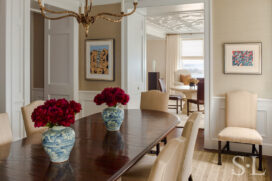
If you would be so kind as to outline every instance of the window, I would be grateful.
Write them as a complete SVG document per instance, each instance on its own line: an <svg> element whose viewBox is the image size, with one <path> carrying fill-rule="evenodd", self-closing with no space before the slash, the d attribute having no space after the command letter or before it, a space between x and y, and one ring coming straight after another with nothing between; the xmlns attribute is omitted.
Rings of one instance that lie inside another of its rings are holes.
<svg viewBox="0 0 272 181"><path fill-rule="evenodd" d="M191 72L192 77L195 78L203 78L204 76L204 40L202 39L184 39L186 40L181 40L181 59L179 64L179 68L181 69L185 69Z"/></svg>

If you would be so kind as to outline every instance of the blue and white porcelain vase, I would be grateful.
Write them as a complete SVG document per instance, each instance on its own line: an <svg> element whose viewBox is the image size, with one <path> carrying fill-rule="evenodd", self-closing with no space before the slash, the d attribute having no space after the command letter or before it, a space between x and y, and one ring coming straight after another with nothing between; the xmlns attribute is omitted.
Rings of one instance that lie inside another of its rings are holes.
<svg viewBox="0 0 272 181"><path fill-rule="evenodd" d="M49 156L52 163L61 163L66 161L69 159L70 153L73 147L74 147L75 139L75 133L73 129L69 127L57 126L55 126L42 134L42 143L45 150Z"/></svg>
<svg viewBox="0 0 272 181"><path fill-rule="evenodd" d="M109 131L119 131L121 126L124 119L124 110L118 107L108 107L102 111L102 117L104 121L106 128Z"/></svg>

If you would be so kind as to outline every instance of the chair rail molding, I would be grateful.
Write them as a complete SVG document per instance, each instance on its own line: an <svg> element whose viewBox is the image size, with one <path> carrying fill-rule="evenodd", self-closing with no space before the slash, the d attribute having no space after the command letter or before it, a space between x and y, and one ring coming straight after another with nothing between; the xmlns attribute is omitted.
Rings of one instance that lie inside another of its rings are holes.
<svg viewBox="0 0 272 181"><path fill-rule="evenodd" d="M258 132L262 135L263 139L263 151L264 155L267 155L272 156L272 134L271 129L272 131L272 99L264 99L260 98L258 99L257 108L257 128ZM213 103L213 109L211 112L211 116L210 127L208 128L209 134L210 135L209 140L207 140L209 143L206 148L213 149L217 149L217 137L219 132L224 128L225 128L225 98L223 97L213 97L212 101ZM250 152L251 150L251 146L249 145L232 143L231 145L231 149L237 151Z"/></svg>
<svg viewBox="0 0 272 181"><path fill-rule="evenodd" d="M30 0L9 0L5 1L5 6L0 6L0 11L4 12L4 22L0 28L4 29L5 35L2 41L4 42L4 47L3 52L5 58L1 57L1 66L3 63L5 71L4 75L4 80L1 79L1 87L3 86L6 91L0 93L5 95L5 100L4 104L0 110L8 113L11 121L11 125L14 141L24 137L25 133L24 126L21 113L21 107L29 103L30 101Z"/></svg>

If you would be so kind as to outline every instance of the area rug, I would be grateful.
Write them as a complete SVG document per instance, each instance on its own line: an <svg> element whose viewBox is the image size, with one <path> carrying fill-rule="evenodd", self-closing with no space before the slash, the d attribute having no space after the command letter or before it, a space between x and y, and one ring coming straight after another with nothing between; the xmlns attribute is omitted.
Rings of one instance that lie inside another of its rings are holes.
<svg viewBox="0 0 272 181"><path fill-rule="evenodd" d="M233 161L234 156L230 155L222 154L222 165L217 165L218 156L216 152L200 151L195 151L194 154L193 165L192 172L193 180L200 181L269 181L270 179L269 173L265 171L265 175L253 175L254 171L252 169L252 157L243 157L244 161L240 158L236 158L235 160L240 166L234 164ZM256 170L256 174L263 174L257 170L258 163L258 159L256 159L256 163L253 168ZM263 163L264 170L267 167L266 162L264 158Z"/></svg>

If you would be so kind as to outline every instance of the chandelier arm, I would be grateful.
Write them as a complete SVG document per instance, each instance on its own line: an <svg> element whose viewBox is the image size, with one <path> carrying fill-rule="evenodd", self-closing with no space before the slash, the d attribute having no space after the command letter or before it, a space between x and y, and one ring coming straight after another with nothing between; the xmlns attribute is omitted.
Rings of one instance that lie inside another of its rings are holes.
<svg viewBox="0 0 272 181"><path fill-rule="evenodd" d="M111 22L118 23L122 21L123 17L122 17L118 19L112 19L108 17L102 15L97 17L98 18L100 18Z"/></svg>
<svg viewBox="0 0 272 181"><path fill-rule="evenodd" d="M45 19L53 20L57 20L68 17L73 17L78 18L78 17L72 14L70 14L58 17L52 17L46 16L44 12L42 12L43 17L47 18Z"/></svg>
<svg viewBox="0 0 272 181"><path fill-rule="evenodd" d="M85 8L84 13L87 14L88 12L88 0L85 0Z"/></svg>
<svg viewBox="0 0 272 181"><path fill-rule="evenodd" d="M78 14L72 11L55 11L44 8L44 11L54 14L71 14L75 16L76 18L78 15Z"/></svg>
<svg viewBox="0 0 272 181"><path fill-rule="evenodd" d="M92 9L92 6L93 2L94 1L90 0L90 6L87 14L91 14L90 13Z"/></svg>
<svg viewBox="0 0 272 181"><path fill-rule="evenodd" d="M136 2L134 2L134 9L129 13L125 13L121 12L120 14L110 13L99 13L94 17L98 17L96 18L104 16L121 17L120 18L131 15L136 12L137 6L138 3Z"/></svg>

